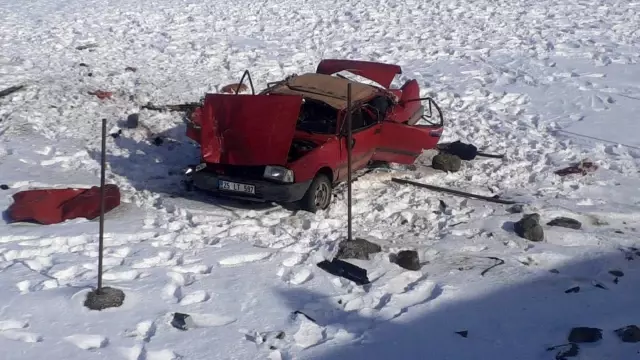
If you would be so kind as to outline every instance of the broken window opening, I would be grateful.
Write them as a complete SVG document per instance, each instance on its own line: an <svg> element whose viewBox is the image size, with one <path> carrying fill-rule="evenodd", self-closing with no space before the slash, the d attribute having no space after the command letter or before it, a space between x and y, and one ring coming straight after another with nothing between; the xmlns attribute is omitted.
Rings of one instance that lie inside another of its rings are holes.
<svg viewBox="0 0 640 360"><path fill-rule="evenodd" d="M392 104L389 98L382 96L377 96L364 104L359 108L355 109L352 115L352 131L354 132L368 128L384 120L388 111Z"/></svg>
<svg viewBox="0 0 640 360"><path fill-rule="evenodd" d="M328 134L335 134L337 129L337 110L322 102L309 99L304 99L296 127L299 130L313 133Z"/></svg>

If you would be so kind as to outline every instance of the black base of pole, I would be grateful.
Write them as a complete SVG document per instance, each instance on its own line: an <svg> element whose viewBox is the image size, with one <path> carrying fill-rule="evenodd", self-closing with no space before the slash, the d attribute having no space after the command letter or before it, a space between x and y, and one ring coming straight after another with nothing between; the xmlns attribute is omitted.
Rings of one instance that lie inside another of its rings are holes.
<svg viewBox="0 0 640 360"><path fill-rule="evenodd" d="M338 251L335 258L340 259L352 259L369 260L369 255L381 252L382 250L381 246L364 239L360 238L355 238L351 239L347 238L340 242Z"/></svg>
<svg viewBox="0 0 640 360"><path fill-rule="evenodd" d="M109 308L120 307L124 303L125 295L123 291L115 288L107 287L103 287L100 289L96 289L88 293L85 301L83 305L91 310L95 310L100 311Z"/></svg>

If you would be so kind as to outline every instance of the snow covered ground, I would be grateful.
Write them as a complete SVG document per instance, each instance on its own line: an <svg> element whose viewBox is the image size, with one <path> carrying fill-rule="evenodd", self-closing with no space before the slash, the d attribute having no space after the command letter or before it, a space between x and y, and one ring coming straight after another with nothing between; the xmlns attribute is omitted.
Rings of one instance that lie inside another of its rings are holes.
<svg viewBox="0 0 640 360"><path fill-rule="evenodd" d="M363 0L350 2L306 0L207 2L193 0L113 1L78 0L37 2L0 0L0 89L25 83L26 88L0 100L0 183L10 187L0 191L0 208L6 209L17 191L41 187L92 186L98 184L100 119L106 118L115 132L133 112L147 128L123 131L119 139L108 138L108 182L120 185L125 203L106 217L105 284L126 291L123 307L94 313L81 306L87 291L96 283L98 222L79 220L48 226L0 223L0 345L3 359L113 359L136 360L204 359L554 359L557 352L544 349L565 342L572 326L591 326L603 329L603 341L580 346L580 359L636 359L640 345L619 342L612 330L639 322L638 301L640 205L640 2L604 0L417 1ZM347 58L399 63L405 72L396 83L417 77L425 95L432 95L445 112L445 141L459 139L507 157L466 162L459 173L444 174L428 169L431 153L425 153L415 170L396 166L394 173L371 173L354 182L354 232L384 247L371 261L352 261L368 270L372 285L362 287L324 272L314 264L330 256L346 233L344 193L338 193L331 210L314 215L265 206L254 207L210 197L180 197L178 170L198 157L198 150L186 139L179 114L141 110L140 105L198 101L203 94L238 79L248 67L257 88L288 74L312 71L322 58ZM391 175L524 202L526 212L539 212L543 223L562 215L582 221L581 231L544 225L546 241L536 244L514 235L512 224L522 216L505 211L508 206L450 196L390 182ZM402 249L417 249L424 264L420 271L407 271L390 262L388 255ZM600 169L586 176L558 177L553 171L586 158L596 161ZM200 327L183 332L169 325L173 312L190 313ZM101 100L87 92L99 90L113 91L113 99ZM495 260L491 256L506 262L481 275ZM166 140L158 147L151 142L158 133ZM611 269L624 272L616 284ZM292 315L299 310L314 320ZM581 291L564 293L578 284ZM454 332L468 330L467 339Z"/></svg>

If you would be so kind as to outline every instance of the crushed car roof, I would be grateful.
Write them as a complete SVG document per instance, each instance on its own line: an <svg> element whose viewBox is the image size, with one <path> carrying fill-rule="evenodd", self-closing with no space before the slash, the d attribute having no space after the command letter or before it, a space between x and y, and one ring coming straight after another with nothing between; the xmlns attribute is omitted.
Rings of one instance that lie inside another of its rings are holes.
<svg viewBox="0 0 640 360"><path fill-rule="evenodd" d="M295 95L301 95L306 98L321 101L336 109L341 110L347 108L347 84L351 82L352 96L352 103L369 98L374 95L379 91L376 87L342 78L329 75L313 73L292 76L279 84L267 90L267 92L272 94Z"/></svg>

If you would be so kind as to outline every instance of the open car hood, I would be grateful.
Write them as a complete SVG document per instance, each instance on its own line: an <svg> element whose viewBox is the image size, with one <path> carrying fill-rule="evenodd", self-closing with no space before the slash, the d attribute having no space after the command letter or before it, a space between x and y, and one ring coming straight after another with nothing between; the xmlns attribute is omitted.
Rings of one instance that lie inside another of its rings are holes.
<svg viewBox="0 0 640 360"><path fill-rule="evenodd" d="M201 149L203 160L209 163L217 163L248 166L261 165L286 165L287 157L292 142L303 97L295 95L246 95L206 94L202 113L201 132Z"/></svg>
<svg viewBox="0 0 640 360"><path fill-rule="evenodd" d="M397 65L366 61L352 60L325 59L320 62L315 73L331 75L344 70L376 82L388 90L395 76L402 73L401 67Z"/></svg>

